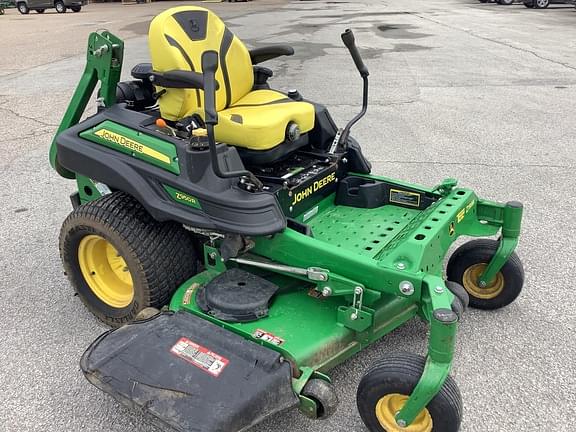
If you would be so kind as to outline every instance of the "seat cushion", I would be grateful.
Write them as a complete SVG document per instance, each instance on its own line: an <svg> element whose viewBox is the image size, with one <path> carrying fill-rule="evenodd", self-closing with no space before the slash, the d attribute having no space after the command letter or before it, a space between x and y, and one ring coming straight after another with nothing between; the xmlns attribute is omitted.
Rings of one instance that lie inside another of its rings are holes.
<svg viewBox="0 0 576 432"><path fill-rule="evenodd" d="M196 6L180 6L166 10L152 20L149 31L149 46L153 69L158 72L164 72L172 70L180 70L201 72L201 59L204 52L210 49L219 53L219 66L216 72L216 80L221 84L216 93L216 109L220 111L247 94L253 88L253 69L248 49L226 26L219 17L207 9ZM159 100L160 110L163 118L174 121L198 113L203 113L203 91L194 89L166 88L157 87L157 91L166 90Z"/></svg>
<svg viewBox="0 0 576 432"><path fill-rule="evenodd" d="M314 106L307 102L292 100L282 93L272 90L256 90L250 92L227 108L218 113L219 122L215 129L216 140L225 143L253 150L268 150L285 141L287 125L291 122L295 122L299 127L302 134L308 132L314 128L315 113Z"/></svg>

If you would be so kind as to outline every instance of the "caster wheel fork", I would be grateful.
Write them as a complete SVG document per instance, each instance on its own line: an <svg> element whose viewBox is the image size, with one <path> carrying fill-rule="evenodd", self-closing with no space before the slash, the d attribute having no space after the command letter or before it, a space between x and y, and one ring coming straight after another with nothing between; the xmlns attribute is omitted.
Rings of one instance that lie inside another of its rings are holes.
<svg viewBox="0 0 576 432"><path fill-rule="evenodd" d="M451 308L455 298L464 307L466 297L460 299L441 278L429 275L423 285L424 294L432 300L423 306L423 313L430 323L430 330L428 354L426 358L414 354L404 353L396 353L387 355L366 372L359 385L357 393L357 404L360 415L365 424L371 432L430 432L434 431L458 432L462 416L462 401L457 385L449 375L452 361L459 315Z"/></svg>

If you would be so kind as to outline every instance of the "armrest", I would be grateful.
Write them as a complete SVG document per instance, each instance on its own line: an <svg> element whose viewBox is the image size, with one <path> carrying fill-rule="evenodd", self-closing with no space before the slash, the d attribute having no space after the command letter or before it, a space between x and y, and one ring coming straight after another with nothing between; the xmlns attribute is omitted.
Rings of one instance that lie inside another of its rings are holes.
<svg viewBox="0 0 576 432"><path fill-rule="evenodd" d="M282 56L290 56L294 54L294 50L291 46L287 45L271 45L249 50L250 57L253 65L254 65Z"/></svg>
<svg viewBox="0 0 576 432"><path fill-rule="evenodd" d="M150 75L153 73L153 68L151 63L139 63L132 68L131 73L132 77L136 79L147 80L149 80Z"/></svg>
<svg viewBox="0 0 576 432"><path fill-rule="evenodd" d="M191 71L175 70L163 72L155 72L151 73L150 78L153 83L161 87L187 89L204 89L204 75L201 73ZM214 81L216 91L219 87L218 81Z"/></svg>

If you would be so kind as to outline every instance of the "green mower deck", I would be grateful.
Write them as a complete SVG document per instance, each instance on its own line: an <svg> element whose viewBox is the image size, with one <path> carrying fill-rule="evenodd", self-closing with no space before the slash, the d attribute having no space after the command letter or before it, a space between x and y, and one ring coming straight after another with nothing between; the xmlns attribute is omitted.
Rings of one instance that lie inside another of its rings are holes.
<svg viewBox="0 0 576 432"><path fill-rule="evenodd" d="M302 374L307 379L315 371L324 373L418 314L431 322L428 365L418 387L397 417L409 424L440 388L450 369L457 325L457 315L450 314L455 296L446 286L442 276L442 260L453 241L460 236L491 236L499 231L500 224L506 233L518 233L522 208L517 204L501 205L485 201L479 203L475 194L469 190L456 188L423 211L389 204L375 209L361 209L334 204L335 196L329 196L312 209L304 212L298 219L303 220L312 228L313 238L290 229L273 237L256 240L255 256L246 255L256 262L268 262L261 257L290 266L303 267L314 257L314 264L328 273L327 280L315 282L303 277L299 280L278 273L267 277L281 287L267 317L248 323L231 323L218 320L202 311L194 301L197 290L227 268L215 248L206 247L207 270L194 277L181 286L172 298L170 309L188 311L278 352L292 363L295 392L300 393ZM429 190L419 189L386 179L372 176L370 178L390 183L406 193L433 193ZM315 412L311 402L304 397L302 409ZM502 244L516 244L517 236L503 238ZM496 255L493 259L506 261L508 257ZM254 269L250 264L243 269ZM360 294L353 294L360 287Z"/></svg>

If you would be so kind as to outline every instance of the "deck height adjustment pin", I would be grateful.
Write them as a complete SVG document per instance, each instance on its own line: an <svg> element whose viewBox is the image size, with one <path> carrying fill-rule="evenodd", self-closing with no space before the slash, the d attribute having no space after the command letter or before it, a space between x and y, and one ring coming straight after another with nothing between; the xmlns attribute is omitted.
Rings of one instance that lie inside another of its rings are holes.
<svg viewBox="0 0 576 432"><path fill-rule="evenodd" d="M359 311L362 309L363 299L363 295L364 289L360 286L356 286L354 290L353 307L355 309L350 316L350 319L354 321L358 319L359 315Z"/></svg>

